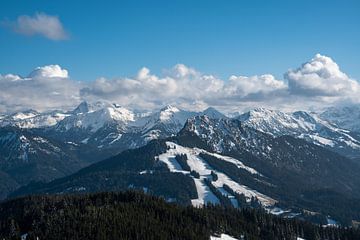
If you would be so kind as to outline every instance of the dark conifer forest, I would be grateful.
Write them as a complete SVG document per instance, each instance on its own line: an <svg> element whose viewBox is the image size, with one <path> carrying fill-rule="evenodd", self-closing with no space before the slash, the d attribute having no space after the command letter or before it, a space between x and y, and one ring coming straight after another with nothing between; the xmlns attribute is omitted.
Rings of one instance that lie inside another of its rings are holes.
<svg viewBox="0 0 360 240"><path fill-rule="evenodd" d="M164 199L139 192L129 191L127 192L108 192L92 194L37 196L29 196L7 201L0 204L0 239L7 239L34 239L114 239L210 239L210 237L225 233L238 239L267 239L271 240L282 239L295 239L299 237L309 240L323 239L338 240L360 239L360 232L354 229L324 227L297 220L280 218L266 213L258 209L239 209L210 205L203 208L197 208L168 203Z"/></svg>

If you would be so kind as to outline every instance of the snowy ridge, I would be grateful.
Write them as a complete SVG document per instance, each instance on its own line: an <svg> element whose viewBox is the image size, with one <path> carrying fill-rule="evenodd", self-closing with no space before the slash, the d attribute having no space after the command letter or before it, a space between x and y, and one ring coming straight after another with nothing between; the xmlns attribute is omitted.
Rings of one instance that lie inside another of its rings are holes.
<svg viewBox="0 0 360 240"><path fill-rule="evenodd" d="M254 155L264 157L269 157L272 150L273 138L272 136L265 134L259 134L259 132L250 127L243 127L241 122L236 119L211 119L207 116L198 116L188 120L185 126L179 134L186 134L186 132L194 133L207 143L207 145L211 147L212 150L218 153L227 152L234 150L246 149L253 153Z"/></svg>
<svg viewBox="0 0 360 240"><path fill-rule="evenodd" d="M15 113L11 115L1 115L0 120L0 127L11 126L23 129L27 129L38 128L43 129L48 128L52 135L57 135L66 136L67 139L71 138L71 142L78 144L87 144L89 141L93 143L101 141L100 145L107 143L111 145L119 141L124 134L130 136L125 140L128 148L132 148L141 146L154 139L164 138L176 135L182 128L188 118L199 115L209 114L213 118L226 117L213 108L209 108L203 112L194 112L182 110L176 107L169 105L155 112L134 112L115 103L103 102L88 102L84 101L77 106L74 110L66 112L56 111L42 113L32 110ZM72 134L75 130L76 134ZM88 141L83 140L88 138Z"/></svg>
<svg viewBox="0 0 360 240"><path fill-rule="evenodd" d="M48 128L62 134L68 132L70 136L73 130L82 131L81 139L74 138L70 141L79 144L84 144L83 140L87 138L100 143L97 145L121 143L121 136L128 134L132 135L125 139L127 147L139 147L152 140L176 135L183 127L187 120L197 116L204 116L210 119L230 119L211 107L201 112L195 112L185 111L170 105L152 113L136 113L117 104L105 102L83 102L72 111L67 112L55 111L42 113L32 110L20 112L0 118L0 127L12 126L24 129L31 128ZM333 150L350 157L357 156L360 152L360 136L327 121L317 114L300 111L289 113L261 108L257 108L237 117L244 125L274 136L290 135ZM210 126L206 131L196 126L195 133L203 137L222 131L225 137L229 130L219 121L214 126ZM236 143L229 141L225 143L220 140L214 144L214 149L218 152L222 152L225 147L230 148ZM267 146L263 149L257 149L267 155L267 152L272 146ZM133 140L129 138L137 138Z"/></svg>
<svg viewBox="0 0 360 240"><path fill-rule="evenodd" d="M212 107L210 107L206 109L202 112L202 115L206 115L211 118L215 119L226 118L226 116L214 108Z"/></svg>
<svg viewBox="0 0 360 240"><path fill-rule="evenodd" d="M255 109L236 117L245 125L256 129L265 133L271 134L275 137L285 135L289 135L294 137L303 139L314 144L332 149L346 155L358 155L360 151L360 136L356 139L351 134L349 130L343 129L329 122L324 120L314 113L308 113L303 111L299 111L292 113L285 113L280 111L261 108L255 108Z"/></svg>
<svg viewBox="0 0 360 240"><path fill-rule="evenodd" d="M97 103L90 106L87 104L82 103L72 112L76 113L66 118L58 124L57 128L63 131L67 131L73 128L77 128L88 129L92 132L95 132L102 127L109 123L113 123L114 122L126 124L127 122L134 121L134 113L125 108L119 106L115 104Z"/></svg>
<svg viewBox="0 0 360 240"><path fill-rule="evenodd" d="M220 234L220 236L210 236L210 240L236 240L238 239L230 236L231 235L224 234Z"/></svg>
<svg viewBox="0 0 360 240"><path fill-rule="evenodd" d="M0 121L0 127L11 126L17 127L20 128L43 128L53 126L68 116L70 115L59 111L56 111L44 113L40 113L30 110L32 111L19 112L8 116L4 116Z"/></svg>
<svg viewBox="0 0 360 240"><path fill-rule="evenodd" d="M343 128L351 131L360 132L360 105L352 105L354 106L336 107L332 107L327 109L323 112L320 115L321 118L327 121L334 123L339 126Z"/></svg>
<svg viewBox="0 0 360 240"><path fill-rule="evenodd" d="M199 113L181 110L173 106L169 105L160 110L142 118L138 118L135 122L130 125L140 127L142 132L142 133L146 133L152 130L156 127L160 125L165 126L171 131L175 133L180 130L188 118L193 117Z"/></svg>
<svg viewBox="0 0 360 240"><path fill-rule="evenodd" d="M263 206L273 206L277 201L248 187L240 184L234 181L226 175L210 167L198 154L203 153L212 154L204 150L196 148L186 148L172 142L165 142L169 148L167 152L158 156L158 159L166 164L171 172L180 172L184 174L188 174L191 172L183 170L175 158L175 155L186 154L188 159L187 162L191 170L197 171L200 175L200 179L192 178L194 179L198 194L198 199L193 199L191 203L195 206L200 206L209 202L216 204L220 202L205 183L203 179L207 179L211 180L211 171L215 172L218 176L217 180L212 182L215 187L226 196L231 195L222 188L224 184L228 185L233 191L240 194L244 194L247 200L250 201L252 197L256 197ZM222 156L219 154L213 154L220 159L234 163L248 171L252 174L260 174L255 170L246 166L240 161L229 157Z"/></svg>

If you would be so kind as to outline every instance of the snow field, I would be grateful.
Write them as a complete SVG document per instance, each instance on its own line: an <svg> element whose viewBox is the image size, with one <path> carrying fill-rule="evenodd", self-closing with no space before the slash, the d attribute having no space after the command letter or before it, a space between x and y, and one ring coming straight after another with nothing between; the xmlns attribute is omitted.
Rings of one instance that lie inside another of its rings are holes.
<svg viewBox="0 0 360 240"><path fill-rule="evenodd" d="M225 174L210 167L199 155L201 153L209 154L222 160L231 162L240 168L242 168L248 171L252 174L259 174L256 170L246 166L240 161L236 159L218 154L214 154L198 148L186 148L172 142L165 142L169 148L166 153L159 155L158 159L166 164L171 172L180 172L184 174L188 174L191 172L183 170L175 158L175 155L186 154L188 159L187 162L191 170L197 171L200 175L200 180L193 177L198 195L198 199L193 199L191 203L195 206L200 206L209 202L216 204L220 202L205 183L203 179L211 179L211 170L218 175L218 179L212 183L222 194L229 197L235 207L237 206L237 202L234 196L224 190L222 185L226 184L234 191L241 194L244 194L248 201L250 201L252 197L257 197L263 206L273 206L277 201L248 187L240 184L234 181Z"/></svg>

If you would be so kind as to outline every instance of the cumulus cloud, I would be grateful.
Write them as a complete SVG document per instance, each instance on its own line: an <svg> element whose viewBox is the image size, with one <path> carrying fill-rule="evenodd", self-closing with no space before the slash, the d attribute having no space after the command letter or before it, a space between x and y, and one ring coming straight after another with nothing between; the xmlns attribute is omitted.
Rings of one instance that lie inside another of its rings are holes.
<svg viewBox="0 0 360 240"><path fill-rule="evenodd" d="M167 104L174 104L185 109L200 110L210 105L226 112L236 111L256 107L267 107L286 110L312 109L330 105L341 101L354 102L359 101L359 83L347 76L331 58L317 55L313 59L294 70L289 70L285 75L285 80L280 80L269 74L252 76L231 76L224 81L211 74L205 74L183 64L179 64L159 75L154 74L146 67L142 68L132 77L127 77L111 79L102 78L86 82L78 82L70 78L68 71L57 65L51 65L37 68L25 78L12 74L0 75L0 111L11 111L31 108L39 110L47 110L57 108L70 108L85 100L94 101L105 100L117 103L125 107L148 110L157 109Z"/></svg>
<svg viewBox="0 0 360 240"><path fill-rule="evenodd" d="M329 57L317 54L314 58L307 62L297 69L288 71L285 75L285 77L288 81L290 91L294 94L317 96L326 96L330 97L353 95L360 92L360 86L358 82L350 78L344 73L340 69L337 63L335 62Z"/></svg>
<svg viewBox="0 0 360 240"><path fill-rule="evenodd" d="M31 36L36 35L40 35L52 40L64 40L68 38L68 35L58 17L45 14L46 13L37 13L33 16L23 15L18 17L16 21L8 22L4 24L8 26L15 32L24 35Z"/></svg>
<svg viewBox="0 0 360 240"><path fill-rule="evenodd" d="M103 98L109 100L116 100L116 101L126 105L131 105L136 107L141 105L145 107L153 107L158 104L162 104L171 98L174 99L181 96L176 93L179 89L179 85L173 77L159 77L152 74L148 68L144 67L138 71L135 77L131 78L122 78L110 80L102 78L98 79L87 87L81 90L81 96L85 98ZM180 90L178 94L183 94Z"/></svg>
<svg viewBox="0 0 360 240"><path fill-rule="evenodd" d="M249 77L243 76L236 76L234 75L229 78L229 82L224 89L227 91L227 94L243 96L246 96L250 94L263 93L267 93L279 90L282 90L287 88L286 84L280 80L276 80L275 77L269 74L264 75L256 76Z"/></svg>
<svg viewBox="0 0 360 240"><path fill-rule="evenodd" d="M151 74L150 70L146 68L142 68L134 78L129 78L109 80L102 78L97 80L92 84L80 91L83 98L100 98L110 100L115 100L122 104L131 106L135 108L142 108L147 107L152 108L170 103L191 108L199 108L199 106L214 105L221 103L239 101L249 96L258 94L257 98L261 99L261 93L268 93L280 90L286 88L284 83L270 75L247 77L239 77L233 76L227 81L219 79L212 75L203 74L182 64L178 64L171 69L166 71L166 75L161 77Z"/></svg>
<svg viewBox="0 0 360 240"><path fill-rule="evenodd" d="M68 78L68 72L66 69L62 69L59 65L47 65L49 66L38 67L32 71L29 75L29 78Z"/></svg>
<svg viewBox="0 0 360 240"><path fill-rule="evenodd" d="M17 75L10 74L4 75L0 75L0 112L9 112L27 109L46 110L61 108L71 108L79 102L79 89L83 87L82 83L74 81L68 78L67 71L56 65L51 65L35 69L29 76L24 78Z"/></svg>

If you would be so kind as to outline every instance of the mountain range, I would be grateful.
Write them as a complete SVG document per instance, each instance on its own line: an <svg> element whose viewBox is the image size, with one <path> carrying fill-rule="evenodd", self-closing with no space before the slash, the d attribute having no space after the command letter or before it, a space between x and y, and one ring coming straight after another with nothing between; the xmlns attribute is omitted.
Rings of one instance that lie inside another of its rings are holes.
<svg viewBox="0 0 360 240"><path fill-rule="evenodd" d="M163 197L168 201L183 204L202 205L208 202L238 207L243 205L264 208L271 213L288 217L296 217L315 220L325 225L330 220L330 216L343 224L348 224L353 220L358 220L360 212L357 203L360 197L360 165L356 158L360 156L360 138L356 128L343 128L337 123L329 119L325 113L316 113L300 111L289 113L261 108L257 108L235 117L228 117L213 108L209 108L202 112L185 111L173 106L167 106L155 112L141 112L131 111L116 104L101 102L90 103L84 102L71 111L54 111L41 113L31 110L4 116L0 120L0 177L4 183L0 190L2 198L38 193L69 193L125 190L131 188L139 189Z"/></svg>

